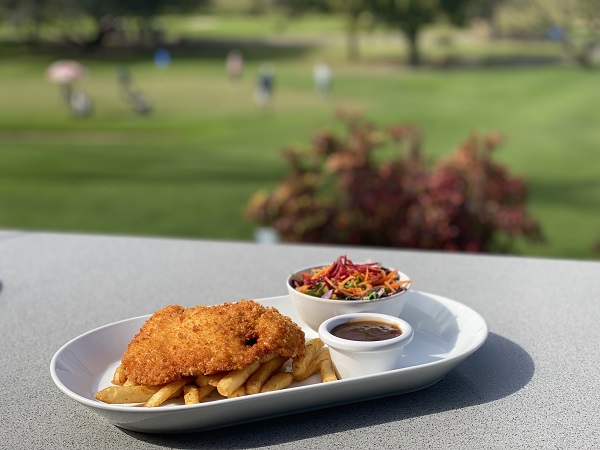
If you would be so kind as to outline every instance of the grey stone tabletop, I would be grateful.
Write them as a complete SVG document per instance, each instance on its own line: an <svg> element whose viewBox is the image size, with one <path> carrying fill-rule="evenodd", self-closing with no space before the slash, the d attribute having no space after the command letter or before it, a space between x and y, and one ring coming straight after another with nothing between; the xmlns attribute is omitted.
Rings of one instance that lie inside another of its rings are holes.
<svg viewBox="0 0 600 450"><path fill-rule="evenodd" d="M272 448L350 449L499 448L597 448L600 444L600 398L598 362L600 355L600 263L594 262L353 247L296 245L261 245L256 243L20 232L0 232L0 449L45 449ZM320 409L203 432L183 434L150 434L123 430L61 392L51 379L49 367L53 355L63 344L92 329L121 320L151 313L173 302L186 306L286 295L285 278L296 268L332 261L343 254L356 261L379 261L410 275L415 289L453 299L477 311L485 320L490 331L485 344L433 386L415 392Z"/></svg>

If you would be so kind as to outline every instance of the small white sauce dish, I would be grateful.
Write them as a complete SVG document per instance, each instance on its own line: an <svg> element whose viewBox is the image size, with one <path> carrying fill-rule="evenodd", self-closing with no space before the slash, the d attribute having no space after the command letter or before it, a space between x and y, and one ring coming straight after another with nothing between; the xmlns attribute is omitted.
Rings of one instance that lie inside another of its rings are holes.
<svg viewBox="0 0 600 450"><path fill-rule="evenodd" d="M412 341L414 334L412 326L407 322L395 316L375 313L352 313L333 317L323 322L320 326L318 332L320 338L329 348L332 361L339 377L343 379L371 375L400 368L402 367L402 358L404 347ZM340 338L332 334L332 330L339 325L351 322L361 322L364 321L382 322L399 328L403 333L390 339L374 341L360 341Z"/></svg>

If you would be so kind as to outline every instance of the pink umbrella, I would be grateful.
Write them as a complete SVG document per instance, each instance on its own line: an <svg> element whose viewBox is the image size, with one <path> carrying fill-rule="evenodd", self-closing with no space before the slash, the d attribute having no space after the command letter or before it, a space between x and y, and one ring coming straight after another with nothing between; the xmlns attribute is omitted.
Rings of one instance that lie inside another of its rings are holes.
<svg viewBox="0 0 600 450"><path fill-rule="evenodd" d="M69 84L78 81L86 75L87 71L83 65L75 61L69 60L58 60L49 66L46 71L46 76L48 80L54 83L65 84Z"/></svg>

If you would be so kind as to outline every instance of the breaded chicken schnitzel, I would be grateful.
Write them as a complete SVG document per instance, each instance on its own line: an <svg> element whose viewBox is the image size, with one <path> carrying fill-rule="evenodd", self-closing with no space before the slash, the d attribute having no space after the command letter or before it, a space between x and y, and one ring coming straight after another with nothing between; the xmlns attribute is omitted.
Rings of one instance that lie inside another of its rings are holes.
<svg viewBox="0 0 600 450"><path fill-rule="evenodd" d="M187 308L177 305L168 306L154 313L129 344L122 359L122 364L128 379L144 385L161 385L189 376L207 375L222 371L239 370L268 355L273 354L289 358L303 354L305 342L304 332L288 317L281 314L274 307L266 307L252 300L242 300L238 302L211 306L199 306Z"/></svg>

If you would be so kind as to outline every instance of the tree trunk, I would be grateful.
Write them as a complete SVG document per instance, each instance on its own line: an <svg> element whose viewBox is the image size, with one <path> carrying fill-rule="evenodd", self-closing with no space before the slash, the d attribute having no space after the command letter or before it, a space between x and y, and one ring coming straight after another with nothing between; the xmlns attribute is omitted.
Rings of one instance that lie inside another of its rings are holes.
<svg viewBox="0 0 600 450"><path fill-rule="evenodd" d="M419 49L418 41L419 29L410 29L405 31L405 35L409 48L409 64L414 67L421 65L421 57Z"/></svg>
<svg viewBox="0 0 600 450"><path fill-rule="evenodd" d="M102 17L97 19L97 32L95 36L91 39L87 41L83 44L82 48L84 52L89 52L94 51L100 47L101 47L106 38L110 33L114 31L112 23L112 18L108 17Z"/></svg>
<svg viewBox="0 0 600 450"><path fill-rule="evenodd" d="M354 61L358 60L360 56L359 51L358 21L357 17L351 14L348 19L347 26L347 59L350 61Z"/></svg>

